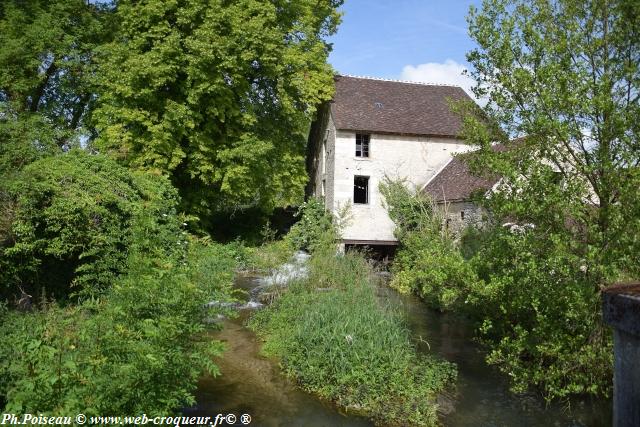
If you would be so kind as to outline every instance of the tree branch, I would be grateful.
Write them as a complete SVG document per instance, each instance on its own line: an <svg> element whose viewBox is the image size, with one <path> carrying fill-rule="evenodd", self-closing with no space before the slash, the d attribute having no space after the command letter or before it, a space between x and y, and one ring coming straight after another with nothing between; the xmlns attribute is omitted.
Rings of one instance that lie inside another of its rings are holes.
<svg viewBox="0 0 640 427"><path fill-rule="evenodd" d="M36 88L31 98L31 102L29 106L29 112L37 112L40 102L45 90L48 83L51 77L57 70L57 66L55 62L56 61L52 61L45 73L43 81Z"/></svg>

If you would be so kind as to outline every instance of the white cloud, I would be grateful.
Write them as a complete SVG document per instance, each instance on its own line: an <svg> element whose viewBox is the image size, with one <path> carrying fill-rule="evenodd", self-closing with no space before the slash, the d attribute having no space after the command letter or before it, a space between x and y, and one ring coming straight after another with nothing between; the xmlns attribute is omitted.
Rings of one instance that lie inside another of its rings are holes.
<svg viewBox="0 0 640 427"><path fill-rule="evenodd" d="M471 90L471 86L475 85L475 81L468 76L462 74L465 69L464 66L451 59L447 59L444 63L437 63L433 62L421 64L415 66L411 65L406 65L401 72L401 79L410 81L428 83L456 85L462 87L474 100L475 97Z"/></svg>

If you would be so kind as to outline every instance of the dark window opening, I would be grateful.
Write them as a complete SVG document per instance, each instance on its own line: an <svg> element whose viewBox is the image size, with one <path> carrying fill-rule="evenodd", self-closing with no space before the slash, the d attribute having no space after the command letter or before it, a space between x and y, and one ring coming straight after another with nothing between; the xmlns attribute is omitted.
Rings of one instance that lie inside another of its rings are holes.
<svg viewBox="0 0 640 427"><path fill-rule="evenodd" d="M368 185L369 177L361 176L354 176L354 204L368 204Z"/></svg>
<svg viewBox="0 0 640 427"><path fill-rule="evenodd" d="M355 152L356 157L369 157L369 152L370 134L356 134L356 154Z"/></svg>
<svg viewBox="0 0 640 427"><path fill-rule="evenodd" d="M461 220L464 220L465 216L465 212L463 211L461 211L460 214Z"/></svg>

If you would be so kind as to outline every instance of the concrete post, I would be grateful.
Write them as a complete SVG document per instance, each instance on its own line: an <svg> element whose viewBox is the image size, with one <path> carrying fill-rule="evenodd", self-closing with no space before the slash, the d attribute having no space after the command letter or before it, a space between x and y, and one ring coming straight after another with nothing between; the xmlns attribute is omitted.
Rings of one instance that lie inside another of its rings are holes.
<svg viewBox="0 0 640 427"><path fill-rule="evenodd" d="M614 285L603 292L603 320L614 328L614 366L613 427L636 427L640 426L640 283Z"/></svg>

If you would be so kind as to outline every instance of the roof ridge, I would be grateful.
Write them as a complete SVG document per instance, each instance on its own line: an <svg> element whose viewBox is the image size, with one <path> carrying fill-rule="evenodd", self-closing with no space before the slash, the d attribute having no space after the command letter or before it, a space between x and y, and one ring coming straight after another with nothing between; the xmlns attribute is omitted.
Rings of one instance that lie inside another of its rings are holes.
<svg viewBox="0 0 640 427"><path fill-rule="evenodd" d="M337 74L338 77L345 77L361 79L368 80L382 81L398 83L411 84L426 86L432 86L453 87L462 89L462 87L457 85L451 84L439 83L421 82L405 80L393 79L377 77L369 76L363 76L347 74Z"/></svg>

